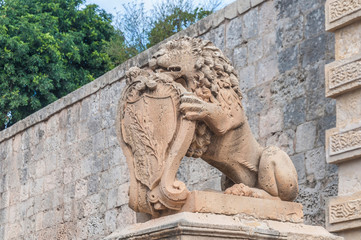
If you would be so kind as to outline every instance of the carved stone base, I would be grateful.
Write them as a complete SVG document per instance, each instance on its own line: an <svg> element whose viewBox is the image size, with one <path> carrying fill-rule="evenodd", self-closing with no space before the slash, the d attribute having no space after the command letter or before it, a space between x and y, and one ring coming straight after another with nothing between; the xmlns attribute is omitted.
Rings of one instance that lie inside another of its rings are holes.
<svg viewBox="0 0 361 240"><path fill-rule="evenodd" d="M185 204L180 212L217 213L215 214L234 215L240 213L255 217L258 219L272 220L287 221L296 223L302 221L303 216L302 205L298 203L275 200L262 199L256 198L228 195L218 192L192 191L188 197Z"/></svg>
<svg viewBox="0 0 361 240"><path fill-rule="evenodd" d="M299 223L293 223L268 220L259 220L249 216L242 215L235 215L231 216L201 213L194 213L184 212L176 214L148 221L149 222L135 224L115 232L106 238L106 240L134 239L179 239L183 240L234 239L286 239L299 240L303 239L314 240L342 240L343 238L332 235L323 228L315 226L309 226Z"/></svg>

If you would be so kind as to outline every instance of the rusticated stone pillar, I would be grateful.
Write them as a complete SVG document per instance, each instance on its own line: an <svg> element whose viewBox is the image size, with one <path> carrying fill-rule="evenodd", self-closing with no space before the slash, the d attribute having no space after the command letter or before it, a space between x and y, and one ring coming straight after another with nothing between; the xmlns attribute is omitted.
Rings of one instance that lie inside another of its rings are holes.
<svg viewBox="0 0 361 240"><path fill-rule="evenodd" d="M336 99L336 106L337 110L336 115L336 128L330 129L326 132L326 154L327 162L339 165L339 183L338 196L330 199L327 206L326 223L326 227L329 231L345 237L346 240L357 239L361 239L361 1L345 0L328 0L326 3L326 30L335 33L335 61L325 66L325 76L326 96L332 98Z"/></svg>

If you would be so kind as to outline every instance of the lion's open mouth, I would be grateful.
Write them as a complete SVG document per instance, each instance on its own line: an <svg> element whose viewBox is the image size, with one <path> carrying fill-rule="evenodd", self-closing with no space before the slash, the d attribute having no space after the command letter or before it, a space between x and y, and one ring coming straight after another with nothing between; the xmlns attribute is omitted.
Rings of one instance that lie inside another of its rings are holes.
<svg viewBox="0 0 361 240"><path fill-rule="evenodd" d="M159 65L157 65L156 70L156 72L160 73L164 73L169 74L172 76L174 81L179 83L184 86L183 87L187 88L188 86L185 76L182 76L182 72L181 74L182 68L178 65L172 65L168 67L164 67Z"/></svg>
<svg viewBox="0 0 361 240"><path fill-rule="evenodd" d="M163 67L158 65L157 67L157 71L160 72L179 72L181 71L181 67L177 65L172 65L168 67Z"/></svg>
<svg viewBox="0 0 361 240"><path fill-rule="evenodd" d="M175 72L180 72L181 71L181 67L179 66L171 66L167 68L168 71Z"/></svg>

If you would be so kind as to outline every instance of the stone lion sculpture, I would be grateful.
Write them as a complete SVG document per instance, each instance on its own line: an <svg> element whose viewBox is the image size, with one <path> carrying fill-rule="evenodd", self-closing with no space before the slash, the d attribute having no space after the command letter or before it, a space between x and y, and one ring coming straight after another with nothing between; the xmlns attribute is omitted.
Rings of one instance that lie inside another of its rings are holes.
<svg viewBox="0 0 361 240"><path fill-rule="evenodd" d="M242 97L239 86L237 73L223 53L209 41L194 38L185 37L170 41L162 45L149 62L149 69L143 70L136 68L132 68L127 72L128 79L145 83L138 83L135 88L140 89L140 85L150 89L161 78L164 84L173 82L183 86L185 90L179 91L180 96L178 108L184 119L195 123L194 133L186 152L187 156L200 158L221 171L233 185L224 190L226 194L291 201L297 197L298 191L297 173L291 160L285 152L276 147L262 147L256 140L252 133L241 103ZM148 200L155 198L154 190L148 187ZM155 209L164 209L165 200L156 205ZM150 79L152 80L138 80L140 79ZM135 152L134 148L129 152ZM155 91L153 90L141 90L145 91Z"/></svg>

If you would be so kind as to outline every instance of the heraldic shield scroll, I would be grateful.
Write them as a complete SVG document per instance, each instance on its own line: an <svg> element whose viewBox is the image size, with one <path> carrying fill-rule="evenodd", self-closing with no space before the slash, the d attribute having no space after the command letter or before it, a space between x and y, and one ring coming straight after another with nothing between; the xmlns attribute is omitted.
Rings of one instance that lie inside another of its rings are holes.
<svg viewBox="0 0 361 240"><path fill-rule="evenodd" d="M187 94L186 89L180 84L173 81L167 75L153 72L133 67L127 73L127 85L120 100L119 106L117 127L119 140L126 157L130 173L129 205L135 211L148 213L155 217L165 212L180 209L184 203L189 192L184 183L175 178L181 160L185 155L191 143L195 130L195 122L187 120L182 116L179 110L180 98L183 94Z"/></svg>

